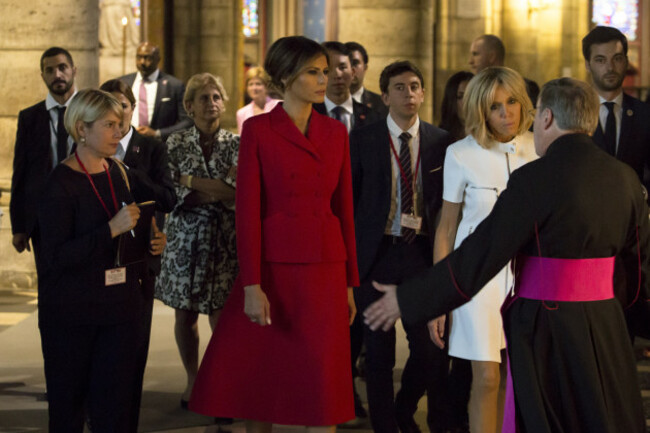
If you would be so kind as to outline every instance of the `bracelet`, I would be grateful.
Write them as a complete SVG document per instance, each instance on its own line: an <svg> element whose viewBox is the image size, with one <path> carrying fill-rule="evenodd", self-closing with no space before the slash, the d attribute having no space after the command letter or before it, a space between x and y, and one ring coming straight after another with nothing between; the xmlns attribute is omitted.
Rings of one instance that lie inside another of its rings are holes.
<svg viewBox="0 0 650 433"><path fill-rule="evenodd" d="M192 188L192 180L193 176L192 175L188 175L187 180L187 188Z"/></svg>

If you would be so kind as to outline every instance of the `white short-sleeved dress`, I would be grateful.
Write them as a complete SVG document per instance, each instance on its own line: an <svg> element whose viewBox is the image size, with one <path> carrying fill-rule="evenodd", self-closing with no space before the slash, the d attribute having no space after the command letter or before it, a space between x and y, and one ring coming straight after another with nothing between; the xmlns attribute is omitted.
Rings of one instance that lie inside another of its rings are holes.
<svg viewBox="0 0 650 433"><path fill-rule="evenodd" d="M537 157L534 149L533 134L528 131L507 143L495 143L489 148L481 147L471 135L452 144L447 148L444 168L443 199L448 202L462 203L461 213L462 217L458 227L454 248L458 247L463 241L491 211L500 193L505 189L511 172ZM500 362L500 350L505 347L505 342L500 312L500 308L512 284L512 275L507 265L469 302L453 311L449 340L449 354L455 357L472 360Z"/></svg>

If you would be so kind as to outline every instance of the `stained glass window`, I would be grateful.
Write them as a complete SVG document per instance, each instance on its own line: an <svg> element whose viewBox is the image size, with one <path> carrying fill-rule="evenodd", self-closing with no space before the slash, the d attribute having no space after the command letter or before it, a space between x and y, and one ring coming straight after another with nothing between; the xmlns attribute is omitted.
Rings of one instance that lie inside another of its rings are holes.
<svg viewBox="0 0 650 433"><path fill-rule="evenodd" d="M133 17L134 20L136 25L139 26L141 25L141 0L130 0Z"/></svg>
<svg viewBox="0 0 650 433"><path fill-rule="evenodd" d="M637 39L638 12L638 0L593 0L593 22L598 25L615 27L625 34L629 41L633 41Z"/></svg>
<svg viewBox="0 0 650 433"><path fill-rule="evenodd" d="M245 37L257 36L259 32L259 13L258 15L259 1L257 0L243 0L242 16L243 28L243 33Z"/></svg>

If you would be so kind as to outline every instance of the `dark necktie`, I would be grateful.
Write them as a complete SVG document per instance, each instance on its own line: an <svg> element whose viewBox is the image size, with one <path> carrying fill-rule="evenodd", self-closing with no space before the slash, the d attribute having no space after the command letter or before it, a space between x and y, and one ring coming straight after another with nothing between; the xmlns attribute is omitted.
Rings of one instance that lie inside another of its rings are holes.
<svg viewBox="0 0 650 433"><path fill-rule="evenodd" d="M63 106L57 107L58 113L58 121L56 134L57 144L57 161L60 162L67 157L67 144L68 134L65 128L64 123L64 115L67 108Z"/></svg>
<svg viewBox="0 0 650 433"><path fill-rule="evenodd" d="M605 141L605 149L610 155L615 156L616 154L616 121L614 113L614 102L605 102L604 104L608 110L608 114L606 120L604 135Z"/></svg>
<svg viewBox="0 0 650 433"><path fill-rule="evenodd" d="M336 106L331 110L334 115L334 118L339 121L342 122L343 122L343 107L339 106Z"/></svg>
<svg viewBox="0 0 650 433"><path fill-rule="evenodd" d="M413 191L413 180L411 155L409 143L411 136L408 132L404 132L399 136L400 144L400 151L399 156L403 177L400 184L401 202L401 213L410 215L414 214ZM402 227L401 229L403 241L406 243L411 243L415 240L416 234L415 230L410 228Z"/></svg>

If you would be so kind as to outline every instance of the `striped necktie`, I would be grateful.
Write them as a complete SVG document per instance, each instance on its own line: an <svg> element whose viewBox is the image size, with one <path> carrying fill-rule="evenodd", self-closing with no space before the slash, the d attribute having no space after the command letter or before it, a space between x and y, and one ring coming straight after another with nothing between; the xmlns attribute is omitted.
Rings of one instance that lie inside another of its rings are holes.
<svg viewBox="0 0 650 433"><path fill-rule="evenodd" d="M413 191L413 182L412 165L410 147L410 140L412 136L408 132L404 132L399 136L400 144L400 149L399 158L403 173L403 178L400 184L401 210L402 214L414 214ZM416 239L416 231L410 228L402 227L401 230L403 241L410 244Z"/></svg>

